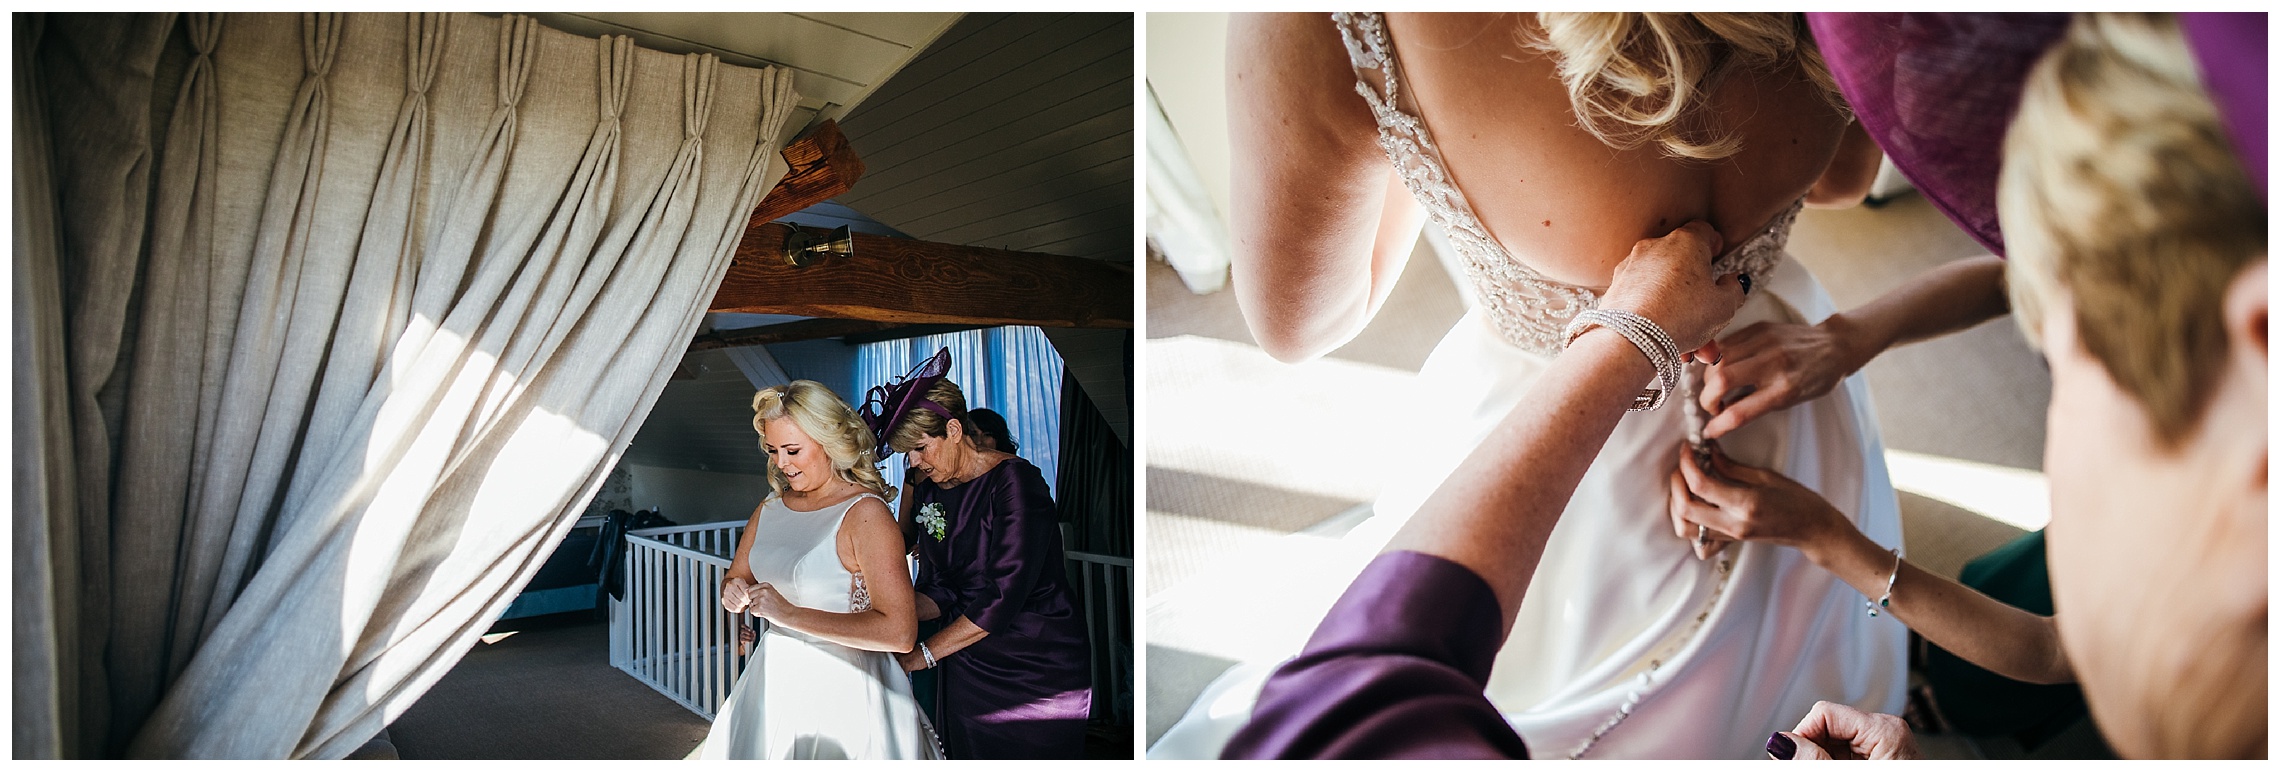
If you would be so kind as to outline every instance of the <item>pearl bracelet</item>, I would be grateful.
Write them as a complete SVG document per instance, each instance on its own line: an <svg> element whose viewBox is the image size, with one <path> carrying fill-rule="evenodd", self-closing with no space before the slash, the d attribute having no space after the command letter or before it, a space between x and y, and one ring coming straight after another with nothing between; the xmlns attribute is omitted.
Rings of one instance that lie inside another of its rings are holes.
<svg viewBox="0 0 2280 772"><path fill-rule="evenodd" d="M1593 326L1604 326L1622 335L1641 351L1656 368L1660 388L1651 387L1642 391L1628 410L1634 411L1653 410L1660 407L1671 393L1677 390L1681 370L1680 353L1669 335L1652 321L1633 312L1604 308L1592 308L1577 314L1565 328L1563 348Z"/></svg>

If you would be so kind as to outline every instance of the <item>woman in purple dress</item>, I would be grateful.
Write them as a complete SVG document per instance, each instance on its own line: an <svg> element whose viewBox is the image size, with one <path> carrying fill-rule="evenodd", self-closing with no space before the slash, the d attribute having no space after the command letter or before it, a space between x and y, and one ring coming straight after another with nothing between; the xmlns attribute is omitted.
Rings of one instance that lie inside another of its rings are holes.
<svg viewBox="0 0 2280 772"><path fill-rule="evenodd" d="M920 618L950 620L900 659L905 670L938 669L937 716L947 755L953 759L1081 758L1091 699L1085 632L1065 577L1058 520L1050 493L1037 467L1018 457L978 446L960 387L943 378L951 362L945 349L894 384L874 389L862 412L886 450L903 452L922 479L907 482L917 530L917 603Z"/></svg>

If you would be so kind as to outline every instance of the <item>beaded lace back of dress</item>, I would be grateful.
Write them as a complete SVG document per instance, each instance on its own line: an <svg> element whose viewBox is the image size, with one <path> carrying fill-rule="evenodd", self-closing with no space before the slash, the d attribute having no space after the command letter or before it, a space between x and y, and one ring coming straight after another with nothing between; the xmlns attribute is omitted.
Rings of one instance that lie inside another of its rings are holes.
<svg viewBox="0 0 2280 772"><path fill-rule="evenodd" d="M1506 341L1527 351L1550 355L1562 349L1562 330L1577 313L1595 306L1599 298L1589 289L1555 281L1513 258L1488 232L1455 183L1422 120L1401 106L1401 75L1381 13L1333 13L1357 78L1357 90L1368 103L1377 122L1379 144L1408 188L1455 247L1489 319ZM1766 227L1719 258L1715 264L1719 274L1741 271L1762 277L1779 259L1801 202L1778 214Z"/></svg>
<svg viewBox="0 0 2280 772"><path fill-rule="evenodd" d="M871 610L872 606L870 594L861 571L853 571L851 577L849 612L859 612Z"/></svg>

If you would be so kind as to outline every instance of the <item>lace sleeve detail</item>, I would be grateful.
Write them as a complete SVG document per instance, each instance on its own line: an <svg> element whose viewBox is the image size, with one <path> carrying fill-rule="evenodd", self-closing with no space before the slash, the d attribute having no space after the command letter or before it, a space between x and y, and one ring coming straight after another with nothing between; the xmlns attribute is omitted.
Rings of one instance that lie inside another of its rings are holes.
<svg viewBox="0 0 2280 772"><path fill-rule="evenodd" d="M873 608L870 593L864 577L864 571L854 570L850 572L849 605L848 609L849 613L867 611ZM873 493L862 493L851 500L848 506L851 513L854 502L867 498L872 499L888 505L891 514L892 506L884 498Z"/></svg>
<svg viewBox="0 0 2280 772"><path fill-rule="evenodd" d="M849 613L867 611L873 609L870 594L863 573L859 571L851 572L849 599Z"/></svg>
<svg viewBox="0 0 2280 772"><path fill-rule="evenodd" d="M1373 111L1382 115L1398 102L1398 82L1392 68L1382 14L1339 12L1331 15L1338 28L1357 78L1357 91L1372 105ZM1378 83L1372 83L1373 75Z"/></svg>
<svg viewBox="0 0 2280 772"><path fill-rule="evenodd" d="M1768 274L1780 260L1796 219L1804 206L1802 197L1773 218L1757 232L1718 258L1712 266L1716 275L1740 272L1762 277Z"/></svg>
<svg viewBox="0 0 2280 772"><path fill-rule="evenodd" d="M1357 76L1356 90L1370 106L1378 127L1378 143L1404 184L1448 237L1467 269L1466 273L1500 335L1510 343L1538 353L1553 354L1560 349L1560 332L1572 316L1596 304L1596 296L1587 289L1553 281L1511 257L1491 236L1457 186L1421 118L1402 104L1400 68L1381 13L1338 13L1333 15Z"/></svg>

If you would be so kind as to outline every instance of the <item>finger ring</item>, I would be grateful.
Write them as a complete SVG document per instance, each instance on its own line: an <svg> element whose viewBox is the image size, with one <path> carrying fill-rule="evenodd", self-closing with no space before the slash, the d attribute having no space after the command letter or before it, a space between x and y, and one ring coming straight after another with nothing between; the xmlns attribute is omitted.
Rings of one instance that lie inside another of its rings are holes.
<svg viewBox="0 0 2280 772"><path fill-rule="evenodd" d="M1706 545L1708 541L1708 533L1705 525L1697 523L1697 531L1693 543L1697 547L1701 547Z"/></svg>
<svg viewBox="0 0 2280 772"><path fill-rule="evenodd" d="M1752 280L1748 273L1744 272L1737 274L1738 282L1745 296L1752 290Z"/></svg>

